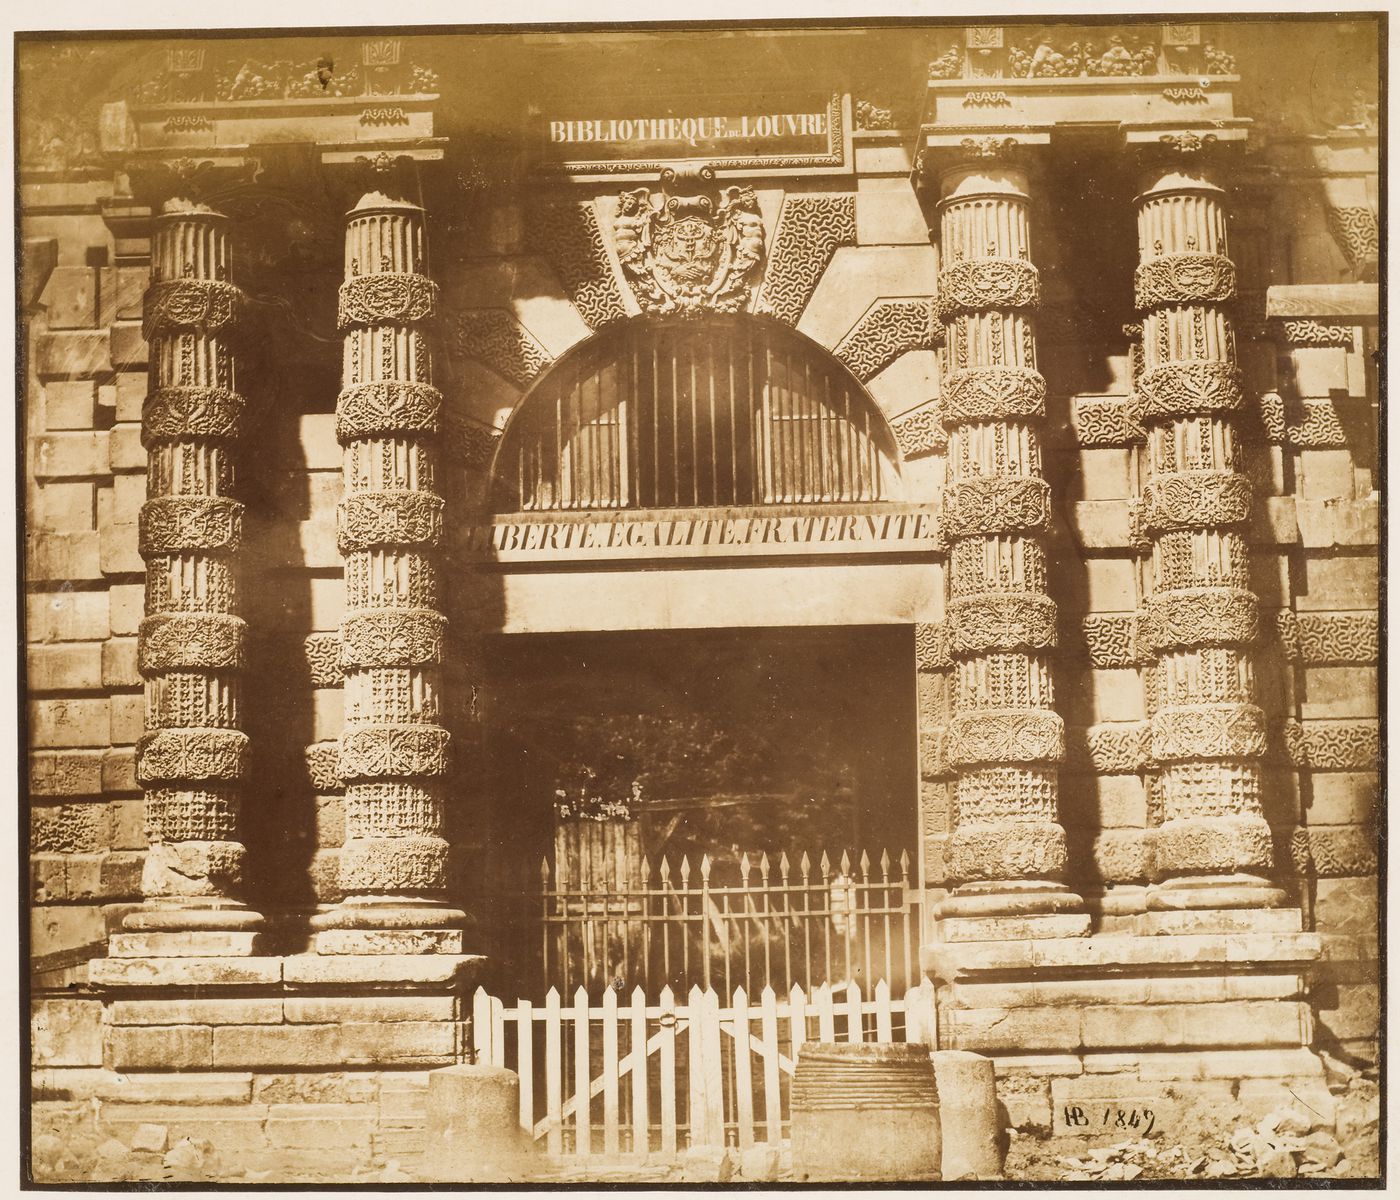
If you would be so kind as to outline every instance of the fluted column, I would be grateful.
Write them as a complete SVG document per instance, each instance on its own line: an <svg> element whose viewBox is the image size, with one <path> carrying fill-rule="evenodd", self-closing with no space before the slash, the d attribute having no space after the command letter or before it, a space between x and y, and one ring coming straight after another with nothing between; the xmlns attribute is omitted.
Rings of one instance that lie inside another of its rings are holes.
<svg viewBox="0 0 1400 1200"><path fill-rule="evenodd" d="M1045 382L1037 370L1032 313L1039 299L1039 276L1030 259L1026 171L1001 161L985 160L947 170L942 178L940 310L946 329L944 420L949 432L944 520L949 544L948 638L954 665L953 715L949 727L948 760L956 771L955 824L948 848L949 875L961 885L939 910L942 917L1065 915L1031 925L1035 933L1083 934L1089 925L1080 898L1061 883L1067 864L1066 836L1058 815L1058 764L1064 755L1064 724L1055 711L1050 657L1056 642L1056 609L1050 598L1044 537L1051 513L1039 431L1045 412Z"/></svg>
<svg viewBox="0 0 1400 1200"><path fill-rule="evenodd" d="M423 209L405 198L391 170L348 213L344 282L340 290L339 322L345 332L342 391L337 401L337 433L344 450L344 495L339 516L339 539L345 565L346 611L341 631L346 713L338 767L346 785L346 838L339 867L344 902L317 919L322 949L460 950L460 934L411 937L407 934L346 941L345 930L447 930L465 917L445 904L448 846L443 837L443 787L450 737L443 725L440 696L445 618L441 613L434 551L442 533L443 503L434 486L435 446L442 397L433 386L427 324L434 312L437 288L428 276Z"/></svg>
<svg viewBox="0 0 1400 1200"><path fill-rule="evenodd" d="M145 905L124 920L128 930L249 930L262 920L237 899L247 853L240 834L240 794L249 741L241 726L245 622L239 617L235 561L244 506L234 499L234 448L244 402L237 392L232 339L243 297L231 280L227 218L201 203L179 196L166 202L153 230L150 286L145 297L143 331L149 343L150 389L142 413L142 440L148 452L147 499L139 515L139 545L147 570L144 618L140 626L139 665L146 682L146 732L137 745L137 775L144 788L149 846L142 881Z"/></svg>
<svg viewBox="0 0 1400 1200"><path fill-rule="evenodd" d="M1192 156L1149 170L1137 202L1140 261L1135 278L1135 301L1143 321L1143 361L1135 393L1147 439L1147 473L1138 520L1151 548L1151 591L1140 619L1140 642L1150 658L1151 757L1158 766L1162 821L1153 838L1159 882L1148 902L1153 908L1238 908L1282 903L1284 896L1265 878L1272 864L1271 834L1260 803L1260 757L1265 751L1265 716L1256 703L1251 647L1259 626L1258 599L1250 589L1247 528L1252 490L1243 469L1237 423L1243 395L1228 304L1235 296L1235 269L1228 256L1224 194Z"/></svg>

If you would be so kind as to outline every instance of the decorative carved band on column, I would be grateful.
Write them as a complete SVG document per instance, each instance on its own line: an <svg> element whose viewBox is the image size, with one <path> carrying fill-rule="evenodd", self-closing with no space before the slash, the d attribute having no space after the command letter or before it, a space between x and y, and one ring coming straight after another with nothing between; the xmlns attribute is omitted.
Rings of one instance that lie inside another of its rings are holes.
<svg viewBox="0 0 1400 1200"><path fill-rule="evenodd" d="M320 930L445 930L461 924L466 915L446 905L448 845L443 836L443 778L448 770L448 731L442 726L441 675L446 619L439 610L435 554L443 529L443 501L435 489L436 444L443 398L432 383L429 327L437 308L437 287L428 276L423 210L396 187L397 173L390 170L348 213L344 281L339 293L339 324L345 333L343 389L337 402L337 433L344 451L345 498L340 506L338 540L345 562L346 610L340 633L340 664L344 674L345 720L336 772L345 783L346 838L339 863L344 902L313 920ZM346 943L347 934L320 933L320 949L459 949L451 939L386 935L387 941Z"/></svg>
<svg viewBox="0 0 1400 1200"><path fill-rule="evenodd" d="M1251 488L1243 467L1236 417L1243 403L1233 324L1226 307L1235 295L1235 267L1228 255L1224 195L1194 154L1149 170L1137 202L1140 260L1135 279L1136 303L1142 314L1143 369L1136 386L1147 439L1147 476L1138 520L1151 548L1150 594L1139 618L1140 644L1151 656L1148 672L1151 759L1158 765L1162 822L1153 835L1159 883L1148 903L1151 908L1235 908L1279 904L1285 897L1264 878L1272 865L1272 837L1260 803L1260 758L1265 752L1265 716L1256 705L1251 646L1259 631L1259 603L1249 586L1248 545L1243 531L1251 509Z"/></svg>
<svg viewBox="0 0 1400 1200"><path fill-rule="evenodd" d="M1082 900L1061 883L1067 864L1066 836L1058 817L1058 763L1064 758L1064 726L1055 710L1049 656L1056 643L1056 608L1048 593L1044 537L1051 515L1049 489L1044 477L1039 426L1045 414L1045 381L1036 369L1032 314L1040 299L1040 276L1029 258L1027 172L1004 162L980 162L947 170L942 179L939 314L947 332L942 416L948 432L948 479L943 516L950 543L947 630L954 680L953 713L947 733L947 762L956 770L955 820L946 855L950 881L960 886L939 908L940 917L1026 917L1034 935L1088 933Z"/></svg>
<svg viewBox="0 0 1400 1200"><path fill-rule="evenodd" d="M142 417L142 442L148 451L147 500L139 515L139 549L147 565L145 616L139 627L138 665L146 681L146 731L136 746L136 773L146 791L145 816L150 845L141 879L146 904L125 919L126 928L141 930L250 930L263 920L238 900L246 855L240 832L240 791L249 749L240 714L245 625L238 613L235 567L244 507L229 494L234 484L233 452L244 401L236 390L233 336L243 312L242 292L231 282L228 218L178 192L155 219L150 282L144 302L143 333L150 343L149 390Z"/></svg>

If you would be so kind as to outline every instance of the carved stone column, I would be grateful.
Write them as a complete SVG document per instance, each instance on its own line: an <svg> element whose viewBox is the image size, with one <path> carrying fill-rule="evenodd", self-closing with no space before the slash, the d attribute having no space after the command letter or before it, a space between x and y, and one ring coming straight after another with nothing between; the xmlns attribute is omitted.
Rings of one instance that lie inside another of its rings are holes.
<svg viewBox="0 0 1400 1200"><path fill-rule="evenodd" d="M1285 896L1265 878L1272 864L1271 832L1261 809L1259 759L1265 749L1265 714L1256 706L1251 646L1258 632L1258 599L1250 589L1247 528L1252 490L1243 470L1237 420L1243 397L1232 323L1226 307L1236 294L1235 268L1228 256L1224 192L1208 178L1193 149L1200 138L1164 138L1165 153L1177 148L1176 162L1149 168L1137 201L1140 259L1135 278L1135 301L1143 322L1143 359L1135 393L1147 439L1147 477L1138 516L1151 548L1151 591L1140 619L1141 645L1150 656L1151 757L1158 764L1162 822L1153 839L1159 883L1149 900L1149 908L1244 908L1281 904Z"/></svg>
<svg viewBox="0 0 1400 1200"><path fill-rule="evenodd" d="M942 174L940 310L946 328L944 422L949 432L944 520L949 544L948 641L954 664L953 714L948 733L948 761L957 772L954 828L947 851L950 878L961 885L940 908L941 918L1024 917L1019 930L1029 936L1080 935L1089 929L1080 898L1061 882L1067 865L1066 837L1058 816L1058 765L1064 754L1064 726L1054 707L1050 657L1056 644L1056 608L1050 597L1044 538L1051 512L1038 429L1045 412L1045 383L1036 366L1032 313L1039 299L1039 276L1029 257L1027 173L1006 162L1002 146L991 156L957 166ZM956 925L945 920L945 937L956 937Z"/></svg>
<svg viewBox="0 0 1400 1200"><path fill-rule="evenodd" d="M344 498L340 509L339 540L345 563L346 613L341 630L346 714L338 767L346 786L346 840L341 858L342 905L315 918L321 952L460 951L463 913L445 905L448 845L442 836L444 778L447 768L449 735L442 722L440 691L445 620L441 612L434 554L442 532L443 502L435 489L434 472L441 394L433 387L427 323L434 315L437 288L427 274L424 211L405 196L412 181L388 164L349 212L338 321L345 332L343 388L337 403L337 432L344 450Z"/></svg>
<svg viewBox="0 0 1400 1200"><path fill-rule="evenodd" d="M139 633L139 667L146 681L146 732L137 745L137 775L145 790L146 821L150 844L143 873L144 906L125 918L126 929L249 931L263 920L237 899L246 853L240 832L240 789L249 748L241 723L245 623L238 613L236 561L244 505L234 499L234 448L244 402L236 390L233 336L243 298L231 278L228 218L192 198L187 188L166 201L154 224L150 284L145 297L142 329L150 347L150 389L142 413L142 440L148 452L147 499L139 515L139 545L147 570L145 612ZM251 936L227 936L218 953L250 952ZM161 942L146 940L144 953L159 953Z"/></svg>

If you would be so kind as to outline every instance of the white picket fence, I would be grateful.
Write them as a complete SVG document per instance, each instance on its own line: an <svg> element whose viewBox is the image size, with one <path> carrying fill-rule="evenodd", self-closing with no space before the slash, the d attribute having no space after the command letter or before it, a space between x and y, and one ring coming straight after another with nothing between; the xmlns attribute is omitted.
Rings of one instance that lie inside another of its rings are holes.
<svg viewBox="0 0 1400 1200"><path fill-rule="evenodd" d="M553 988L542 1006L522 1000L509 1007L480 988L474 995L472 1031L475 1062L511 1068L520 1076L520 1125L549 1155L674 1155L694 1146L775 1144L788 1135L790 1081L800 1046L806 1041L934 1042L932 985L926 980L898 998L882 980L866 999L856 983L818 986L808 995L797 985L781 999L768 987L752 1002L739 987L724 1007L715 991L694 987L680 1004L668 987L651 1003L639 986L625 1004L612 989L595 1005L581 987L567 1007Z"/></svg>

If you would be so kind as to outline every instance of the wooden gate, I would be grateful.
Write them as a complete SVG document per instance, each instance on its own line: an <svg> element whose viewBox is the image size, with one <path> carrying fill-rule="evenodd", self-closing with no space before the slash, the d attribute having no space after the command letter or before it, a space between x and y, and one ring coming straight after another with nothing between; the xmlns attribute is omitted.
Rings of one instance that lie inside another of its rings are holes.
<svg viewBox="0 0 1400 1200"><path fill-rule="evenodd" d="M474 996L472 1028L475 1061L510 1068L520 1076L520 1126L551 1155L672 1156L697 1146L776 1144L789 1135L790 1081L798 1051L805 1041L934 1042L932 984L927 979L898 998L882 980L866 998L857 983L819 986L809 995L796 985L781 999L768 987L752 1000L738 987L725 1006L713 990L694 987L680 1004L668 987L651 1003L639 986L625 1004L611 988L596 1005L580 987L568 1006L552 988L542 1006L523 1000L509 1007L480 988Z"/></svg>

